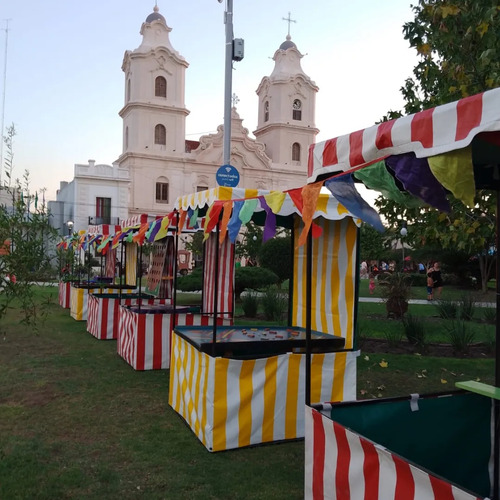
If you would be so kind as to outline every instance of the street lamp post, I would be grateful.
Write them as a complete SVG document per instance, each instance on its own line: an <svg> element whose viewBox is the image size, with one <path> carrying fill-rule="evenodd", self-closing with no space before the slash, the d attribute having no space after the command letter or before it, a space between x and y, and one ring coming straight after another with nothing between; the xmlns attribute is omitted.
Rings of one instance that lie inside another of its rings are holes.
<svg viewBox="0 0 500 500"><path fill-rule="evenodd" d="M407 225L406 221L403 221L401 230L400 231L401 238L402 256L402 270L404 271L405 264L404 245L404 237L406 237L407 233Z"/></svg>
<svg viewBox="0 0 500 500"><path fill-rule="evenodd" d="M69 237L72 233L72 231L74 224L75 223L71 220L68 220L66 224L68 228L68 235Z"/></svg>

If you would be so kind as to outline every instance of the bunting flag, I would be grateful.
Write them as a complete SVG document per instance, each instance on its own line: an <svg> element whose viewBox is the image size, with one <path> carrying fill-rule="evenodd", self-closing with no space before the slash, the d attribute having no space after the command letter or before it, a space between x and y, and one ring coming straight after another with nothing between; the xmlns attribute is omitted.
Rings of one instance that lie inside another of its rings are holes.
<svg viewBox="0 0 500 500"><path fill-rule="evenodd" d="M207 239L209 234L216 226L219 221L219 217L223 207L223 203L221 201L217 201L208 209L205 221L204 233L204 242Z"/></svg>
<svg viewBox="0 0 500 500"><path fill-rule="evenodd" d="M170 219L167 215L161 219L160 220L160 224L156 233L154 236L153 241L158 241L166 237L168 233L168 231L170 224Z"/></svg>
<svg viewBox="0 0 500 500"><path fill-rule="evenodd" d="M112 240L112 244L111 247L112 249L116 249L118 246L120 241L123 236L123 233L120 231L118 231L114 236Z"/></svg>
<svg viewBox="0 0 500 500"><path fill-rule="evenodd" d="M358 170L353 173L354 177L363 183L369 189L379 191L384 197L394 201L406 207L413 208L419 207L423 204L419 199L415 198L407 193L401 191L397 186L394 178L388 170L384 161L380 161L362 169Z"/></svg>
<svg viewBox="0 0 500 500"><path fill-rule="evenodd" d="M149 227L149 223L142 223L139 230L133 237L132 240L136 243L142 246L144 242L146 233Z"/></svg>
<svg viewBox="0 0 500 500"><path fill-rule="evenodd" d="M234 201L233 206L232 215L228 223L228 230L229 236L231 243L235 243L240 229L242 224L242 222L239 217L239 215L244 203L243 201Z"/></svg>
<svg viewBox="0 0 500 500"><path fill-rule="evenodd" d="M182 209L180 209L179 212L180 216L179 218L179 222L177 230L177 231L179 235L182 231L185 225L186 218L188 214L188 212Z"/></svg>
<svg viewBox="0 0 500 500"><path fill-rule="evenodd" d="M263 196L267 204L270 208L274 214L278 214L282 207L286 197L286 193L278 191L273 191L270 193Z"/></svg>
<svg viewBox="0 0 500 500"><path fill-rule="evenodd" d="M223 214L220 225L219 244L222 245L227 234L228 229L228 225L231 215L232 205L232 201L225 201L223 204Z"/></svg>
<svg viewBox="0 0 500 500"><path fill-rule="evenodd" d="M245 200L241 209L239 213L239 218L243 225L247 224L250 220L258 204L258 200L255 198L253 199L249 199Z"/></svg>
<svg viewBox="0 0 500 500"><path fill-rule="evenodd" d="M329 179L325 182L325 186L329 189L332 194L351 214L368 223L380 232L384 232L385 230L379 215L360 195L355 186L351 174L340 176Z"/></svg>
<svg viewBox="0 0 500 500"><path fill-rule="evenodd" d="M275 236L276 232L276 216L268 205L264 197L259 197L258 199L262 207L266 213L266 219L264 228L263 233L262 241L264 243Z"/></svg>
<svg viewBox="0 0 500 500"><path fill-rule="evenodd" d="M287 192L301 215L303 211L303 207L302 188L299 188L288 191ZM314 222L312 222L312 234L314 238L318 237L322 234L322 230L320 226L319 226Z"/></svg>
<svg viewBox="0 0 500 500"><path fill-rule="evenodd" d="M311 227L313 217L316 210L316 205L322 186L322 181L317 183L307 185L302 188L302 199L303 203L302 212L302 218L304 223L304 227L298 240L298 245L301 246L305 244L309 230Z"/></svg>
<svg viewBox="0 0 500 500"><path fill-rule="evenodd" d="M386 164L394 173L396 177L403 185L404 189L422 200L429 205L445 212L449 212L451 208L447 199L445 188L439 183L430 170L427 158L416 158L414 153L406 153L404 154L391 156L385 159Z"/></svg>
<svg viewBox="0 0 500 500"><path fill-rule="evenodd" d="M470 208L474 207L475 188L475 184L472 159L472 152L470 147L460 149L447 153L430 157L428 159L429 166L433 174L439 182L457 198Z"/></svg>
<svg viewBox="0 0 500 500"><path fill-rule="evenodd" d="M189 218L189 228L193 228L196 226L198 218L198 208L197 208L192 211L192 215Z"/></svg>

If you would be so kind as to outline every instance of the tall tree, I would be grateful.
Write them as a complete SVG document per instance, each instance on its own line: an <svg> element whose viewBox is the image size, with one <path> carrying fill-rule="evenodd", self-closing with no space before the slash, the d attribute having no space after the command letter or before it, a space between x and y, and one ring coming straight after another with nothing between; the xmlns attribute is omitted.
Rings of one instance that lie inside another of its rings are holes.
<svg viewBox="0 0 500 500"><path fill-rule="evenodd" d="M417 52L419 60L413 71L413 77L407 79L401 90L405 100L405 113L413 113L500 86L500 8L495 0L419 0L418 5L413 6L414 19L403 26L404 37ZM454 247L478 258L480 264L482 288L485 292L493 265L492 249L494 244L496 193L477 190L474 209L469 209L449 195L452 212L446 215L428 207L413 209L401 206L392 201L378 197L375 205L394 229L405 219L409 226L408 237L413 240L413 245L432 244L448 248ZM384 119L393 119L402 113L391 111Z"/></svg>

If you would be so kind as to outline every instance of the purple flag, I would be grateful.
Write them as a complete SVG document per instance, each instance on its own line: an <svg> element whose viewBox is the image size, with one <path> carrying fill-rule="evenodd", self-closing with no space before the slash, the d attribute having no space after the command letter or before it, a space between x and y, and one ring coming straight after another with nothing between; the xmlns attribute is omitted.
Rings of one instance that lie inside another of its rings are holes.
<svg viewBox="0 0 500 500"><path fill-rule="evenodd" d="M265 211L267 215L263 232L263 236L262 240L264 243L268 240L274 237L276 233L276 217L267 203L263 197L259 197L259 199L261 206Z"/></svg>
<svg viewBox="0 0 500 500"><path fill-rule="evenodd" d="M404 189L413 195L421 199L426 203L444 212L450 212L451 209L446 195L446 191L433 175L426 158L416 158L414 153L405 153L405 154L390 156L385 159L386 165L393 171L395 176L403 185Z"/></svg>

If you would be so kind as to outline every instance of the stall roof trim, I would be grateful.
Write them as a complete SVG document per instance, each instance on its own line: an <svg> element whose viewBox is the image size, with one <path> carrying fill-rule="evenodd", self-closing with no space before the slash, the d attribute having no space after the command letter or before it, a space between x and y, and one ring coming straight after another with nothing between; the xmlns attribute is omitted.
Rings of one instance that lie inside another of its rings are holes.
<svg viewBox="0 0 500 500"><path fill-rule="evenodd" d="M476 135L485 132L500 132L500 88L497 88L450 103L409 115L348 134L311 145L309 150L308 173L308 182L312 183L327 175L354 170L381 160L389 156L413 152L418 159L446 153L469 146Z"/></svg>
<svg viewBox="0 0 500 500"><path fill-rule="evenodd" d="M294 214L301 215L300 211L295 205L287 191L273 191L252 189L221 187L211 189L178 197L175 203L175 209L187 211L188 210L205 209L211 206L218 201L230 201L245 200L262 198L269 195L282 193L286 195L279 211L275 215L286 217ZM358 219L352 214L332 196L328 194L321 193L318 199L313 219L320 217L330 220L339 220L346 217L350 217L356 220ZM258 203L255 212L264 212L264 208Z"/></svg>

